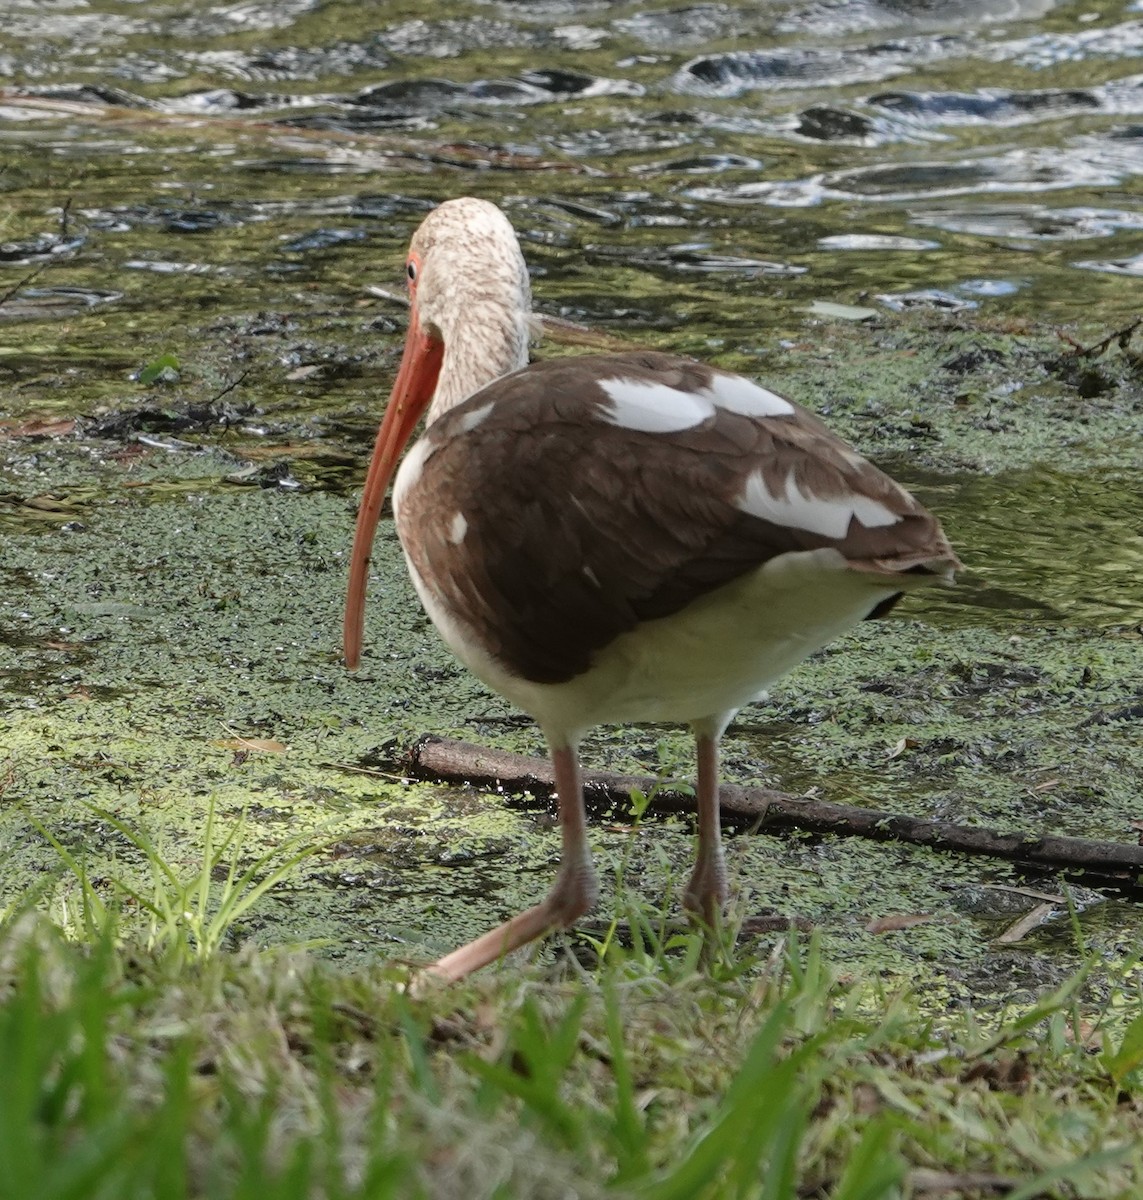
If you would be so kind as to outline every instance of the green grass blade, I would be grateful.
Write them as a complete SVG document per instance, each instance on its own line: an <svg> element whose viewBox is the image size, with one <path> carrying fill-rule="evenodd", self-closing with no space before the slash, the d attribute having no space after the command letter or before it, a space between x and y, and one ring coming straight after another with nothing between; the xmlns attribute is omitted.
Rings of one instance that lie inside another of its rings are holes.
<svg viewBox="0 0 1143 1200"><path fill-rule="evenodd" d="M646 1148L647 1130L636 1106L634 1081L624 1042L624 1032L617 995L614 986L608 984L603 991L605 1023L611 1059L611 1068L615 1089L614 1107L610 1117L608 1133L617 1162L617 1170L612 1182L617 1183L647 1175L648 1163Z"/></svg>
<svg viewBox="0 0 1143 1200"><path fill-rule="evenodd" d="M873 1121L866 1127L856 1148L850 1156L840 1179L831 1196L831 1200L884 1200L901 1194L906 1167L894 1147L895 1133L898 1122L892 1118L882 1118Z"/></svg>
<svg viewBox="0 0 1143 1200"><path fill-rule="evenodd" d="M782 1062L777 1057L779 1044L789 1031L793 1015L788 1004L781 1001L760 1028L721 1105L685 1158L666 1175L635 1192L645 1200L689 1200L705 1194L710 1182L719 1178L730 1165L741 1179L747 1159L756 1164L766 1153L775 1127L792 1106L806 1105L805 1093L799 1081L799 1070L809 1051L805 1045Z"/></svg>
<svg viewBox="0 0 1143 1200"><path fill-rule="evenodd" d="M1080 1158L1045 1171L1009 1193L1005 1200L1034 1200L1038 1197L1060 1194L1054 1190L1056 1185L1061 1183L1076 1184L1081 1187L1084 1177L1095 1171L1115 1165L1126 1158L1130 1150L1129 1146L1118 1146ZM1068 1194L1083 1195L1082 1191L1075 1191Z"/></svg>

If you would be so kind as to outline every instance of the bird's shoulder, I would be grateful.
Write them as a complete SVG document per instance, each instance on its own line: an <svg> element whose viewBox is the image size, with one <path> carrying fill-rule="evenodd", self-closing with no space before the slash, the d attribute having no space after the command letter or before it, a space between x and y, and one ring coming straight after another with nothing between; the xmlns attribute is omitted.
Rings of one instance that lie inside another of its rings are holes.
<svg viewBox="0 0 1143 1200"><path fill-rule="evenodd" d="M483 487L481 475L494 475L508 488L527 492L540 478L551 493L561 476L573 474L578 491L610 493L625 482L624 495L631 496L630 478L650 473L671 479L675 491L688 487L735 503L754 475L771 494L780 495L793 485L825 503L857 492L872 496L899 512L911 511L912 498L801 405L747 378L683 357L653 350L544 360L493 382L444 415L428 429L426 450L439 481L451 476L456 486Z"/></svg>

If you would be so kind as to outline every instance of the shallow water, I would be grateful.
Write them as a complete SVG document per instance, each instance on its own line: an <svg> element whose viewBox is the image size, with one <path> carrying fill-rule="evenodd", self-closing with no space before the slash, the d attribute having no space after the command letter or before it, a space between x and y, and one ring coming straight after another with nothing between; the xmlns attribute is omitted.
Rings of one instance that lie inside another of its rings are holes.
<svg viewBox="0 0 1143 1200"><path fill-rule="evenodd" d="M775 305L862 294L876 307L959 307L1069 321L1096 307L1110 319L1132 310L1143 261L1143 12L1137 4L903 2L729 4L444 3L426 20L419 6L346 3L208 4L17 3L7 16L0 65L9 85L0 108L9 219L2 256L7 269L52 262L52 270L7 310L113 305L127 313L167 295L192 309L223 288L234 303L245 290L392 272L408 232L428 202L471 189L501 197L526 236L548 310L634 328L696 324L715 339L748 337L773 322Z"/></svg>
<svg viewBox="0 0 1143 1200"><path fill-rule="evenodd" d="M266 936L330 936L335 953L375 954L377 940L445 947L545 887L555 846L552 832L497 805L360 777L382 744L431 728L514 746L537 741L447 659L410 596L395 552L380 556L367 670L353 679L337 665L338 609L355 492L404 325L400 270L409 233L435 201L470 192L501 202L523 237L540 311L615 338L703 356L786 389L911 485L940 513L971 570L962 589L910 602L901 620L809 665L730 737L731 772L916 812L1130 838L1139 756L1127 711L1143 683L1137 628L1143 619L1140 334L1084 360L1067 339L1091 346L1139 315L1143 250L1143 4L1015 0L649 4L513 0L417 4L19 1L6 5L0 47L0 693L7 715L0 795L52 806L93 853L108 837L75 803L92 800L170 829L179 854L192 859L205 796L236 812L254 802L264 824L342 822L340 846L281 905ZM882 847L866 852L736 838L740 874L759 876L760 894L845 925L860 905L940 908L948 890L995 870ZM966 921L900 938L900 957L988 961L978 928ZM654 764L661 731L627 731L595 739L592 752L619 767ZM639 870L660 887L688 852L686 830L663 830L671 865L647 850ZM29 872L52 861L11 810L2 835ZM235 733L291 743L289 759L245 758L222 745ZM601 833L605 862L621 853L623 836ZM923 740L916 752L888 757L902 736Z"/></svg>

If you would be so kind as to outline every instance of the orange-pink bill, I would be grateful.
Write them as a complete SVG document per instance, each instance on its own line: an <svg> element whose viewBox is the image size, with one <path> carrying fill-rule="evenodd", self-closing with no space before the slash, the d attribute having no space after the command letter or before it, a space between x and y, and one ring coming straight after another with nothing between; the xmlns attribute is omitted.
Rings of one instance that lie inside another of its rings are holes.
<svg viewBox="0 0 1143 1200"><path fill-rule="evenodd" d="M402 452L435 391L444 349L442 341L422 333L414 310L396 380L378 432L359 507L352 552L344 620L343 648L346 666L354 670L359 663L362 646L368 567L377 524L388 486Z"/></svg>

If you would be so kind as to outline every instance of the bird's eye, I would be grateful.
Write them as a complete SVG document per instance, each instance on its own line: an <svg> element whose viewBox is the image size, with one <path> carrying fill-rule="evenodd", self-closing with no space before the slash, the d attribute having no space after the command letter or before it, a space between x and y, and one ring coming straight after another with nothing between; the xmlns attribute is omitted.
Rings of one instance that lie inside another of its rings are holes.
<svg viewBox="0 0 1143 1200"><path fill-rule="evenodd" d="M414 260L409 260L407 263L406 270L407 278L410 283L416 282L417 276L417 266Z"/></svg>

